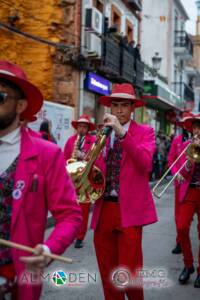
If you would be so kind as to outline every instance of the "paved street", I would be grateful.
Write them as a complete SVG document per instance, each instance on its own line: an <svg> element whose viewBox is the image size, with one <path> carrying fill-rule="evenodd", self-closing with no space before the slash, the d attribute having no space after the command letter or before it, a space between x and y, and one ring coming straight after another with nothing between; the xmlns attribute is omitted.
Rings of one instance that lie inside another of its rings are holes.
<svg viewBox="0 0 200 300"><path fill-rule="evenodd" d="M156 200L156 205L159 217L159 222L144 229L143 247L144 255L144 268L161 270L165 269L168 273L167 277L173 286L160 289L158 288L145 288L145 300L162 300L177 299L186 300L191 299L196 300L200 299L200 290L194 288L193 284L196 274L192 274L189 284L185 286L180 286L177 281L178 276L182 269L182 255L172 255L171 250L175 244L175 228L173 220L173 189L171 188L161 200ZM41 300L62 300L66 299L73 300L103 300L103 295L96 262L92 240L93 233L89 229L85 243L85 247L82 249L76 249L72 246L66 251L65 256L67 256L80 260L80 262L70 265L61 264L57 262L52 264L48 269L48 272L61 270L75 274L82 272L89 273L94 277L96 273L97 279L97 283L94 283L94 280L87 285L76 286L55 287L49 283L45 283ZM198 241L196 227L196 217L195 215L191 233L193 243L193 247L195 255L195 267L197 264L197 251ZM86 282L86 278L82 278L82 282ZM49 234L51 230L47 230L47 234Z"/></svg>

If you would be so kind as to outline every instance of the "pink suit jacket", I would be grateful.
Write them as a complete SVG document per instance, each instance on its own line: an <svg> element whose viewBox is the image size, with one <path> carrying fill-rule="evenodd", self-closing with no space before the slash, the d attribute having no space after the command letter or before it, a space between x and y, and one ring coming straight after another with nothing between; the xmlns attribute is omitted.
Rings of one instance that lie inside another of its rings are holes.
<svg viewBox="0 0 200 300"><path fill-rule="evenodd" d="M32 136L29 133L26 129L22 129L21 134L21 150L19 160L17 165L13 195L12 213L11 222L11 241L23 244L34 248L39 243L43 243L47 245L54 254L61 254L72 242L77 234L82 220L80 208L76 200L76 195L71 181L65 170L65 163L63 155L60 148L54 144ZM19 300L36 300L40 298L41 286L27 285L20 285L20 278L26 266L19 260L19 256L27 256L31 254L20 250L12 249L12 254L15 268L19 281ZM51 212L55 220L55 228L44 243L44 235L48 210Z"/></svg>
<svg viewBox="0 0 200 300"><path fill-rule="evenodd" d="M183 142L182 139L182 134L177 136L176 136L173 141L171 146L168 158L168 165L170 166L181 153L187 146L190 142L188 141ZM179 192L180 197L178 201L183 202L187 193L190 182L192 178L193 168L189 171L188 172L186 168L183 168L180 172L180 173L185 179L186 180L182 183L180 185L176 179L175 182L175 186L178 187L179 185L180 189ZM171 171L173 176L181 167L185 162L187 158L186 159L186 154L183 154L174 166Z"/></svg>
<svg viewBox="0 0 200 300"><path fill-rule="evenodd" d="M183 150L184 148L183 135L181 134L175 137L174 138L171 145L168 157L168 167L170 167L174 162ZM183 156L182 158L180 158L171 170L172 175L173 175L178 171L182 164L184 160ZM175 186L179 186L179 184L177 180L175 180Z"/></svg>
<svg viewBox="0 0 200 300"><path fill-rule="evenodd" d="M77 138L77 134L71 136L67 141L64 148L64 156L65 160L66 160L70 159L74 149L74 144ZM96 137L88 133L85 137L85 139L83 147L83 152L84 150L86 154L90 149L93 144L96 140Z"/></svg>
<svg viewBox="0 0 200 300"><path fill-rule="evenodd" d="M122 152L122 158L120 168L120 188L119 197L121 213L122 226L124 227L148 225L157 221L156 211L149 185L149 177L152 167L152 159L155 148L155 138L153 129L146 125L138 125L135 121L131 121L130 127L124 140L121 142L123 151ZM103 200L99 199L95 204L91 225L92 229L96 229L100 215ZM108 153L109 140L108 140L106 152Z"/></svg>
<svg viewBox="0 0 200 300"><path fill-rule="evenodd" d="M191 181L194 170L194 164L190 170L189 170L185 167L181 170L180 174L185 178L185 180L184 182L180 184L180 202L184 202L185 199L189 188L189 185ZM186 154L184 154L181 160L181 165L183 165L186 161L187 159ZM183 149L191 142L189 141L187 141L183 143Z"/></svg>

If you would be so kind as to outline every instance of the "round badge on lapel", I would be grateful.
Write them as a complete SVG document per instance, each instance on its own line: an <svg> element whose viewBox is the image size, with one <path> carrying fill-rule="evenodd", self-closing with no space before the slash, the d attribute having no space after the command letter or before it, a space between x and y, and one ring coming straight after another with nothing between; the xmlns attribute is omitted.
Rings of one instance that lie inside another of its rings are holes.
<svg viewBox="0 0 200 300"><path fill-rule="evenodd" d="M21 198L22 193L20 189L15 189L14 191L13 189L12 195L13 199L17 200Z"/></svg>
<svg viewBox="0 0 200 300"><path fill-rule="evenodd" d="M23 188L24 190L25 184L26 183L22 180L18 180L20 181L17 181L16 185L16 189L22 190Z"/></svg>

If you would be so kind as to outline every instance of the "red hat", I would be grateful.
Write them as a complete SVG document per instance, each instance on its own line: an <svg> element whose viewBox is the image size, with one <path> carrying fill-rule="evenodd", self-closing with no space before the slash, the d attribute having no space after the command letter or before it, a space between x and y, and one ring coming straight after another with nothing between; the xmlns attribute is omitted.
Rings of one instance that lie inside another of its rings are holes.
<svg viewBox="0 0 200 300"><path fill-rule="evenodd" d="M124 83L120 84L114 84L112 90L112 92L110 96L102 96L99 98L99 102L100 104L105 106L110 107L111 105L112 100L115 100L119 101L128 100L134 103L135 105L135 107L140 107L145 105L145 102L140 99L137 99L136 96L135 90L132 84L127 83Z"/></svg>
<svg viewBox="0 0 200 300"><path fill-rule="evenodd" d="M191 112L183 112L181 118L175 123L179 126L183 126L185 121L190 118L194 116Z"/></svg>
<svg viewBox="0 0 200 300"><path fill-rule="evenodd" d="M183 124L185 129L189 131L190 132L192 132L193 128L193 124L195 121L199 121L200 123L200 114L196 114L198 115L192 115L192 116L187 118L184 122Z"/></svg>
<svg viewBox="0 0 200 300"><path fill-rule="evenodd" d="M0 78L3 78L8 80L16 84L23 92L28 103L26 110L22 113L20 117L24 119L28 119L39 111L43 103L43 96L39 89L31 83L28 80L26 75L22 69L18 66L14 64L7 61L1 61L0 59Z"/></svg>
<svg viewBox="0 0 200 300"><path fill-rule="evenodd" d="M77 129L78 123L84 123L88 124L89 128L89 131L91 131L95 130L96 126L91 121L90 116L89 116L85 114L84 114L82 115L81 115L77 121L72 121L71 124L75 129Z"/></svg>
<svg viewBox="0 0 200 300"><path fill-rule="evenodd" d="M37 118L36 116L30 116L26 119L20 117L20 120L23 121L27 121L29 123L30 122L34 122L38 119Z"/></svg>

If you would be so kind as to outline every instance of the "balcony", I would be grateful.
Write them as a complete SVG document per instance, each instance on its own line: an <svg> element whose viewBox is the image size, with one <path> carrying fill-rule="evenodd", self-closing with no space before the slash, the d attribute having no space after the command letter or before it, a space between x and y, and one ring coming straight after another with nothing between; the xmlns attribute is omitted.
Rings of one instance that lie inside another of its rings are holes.
<svg viewBox="0 0 200 300"><path fill-rule="evenodd" d="M108 35L104 38L103 43L103 66L108 72L109 73L114 76L118 76L120 73L120 64L121 50L119 44L119 43L112 35Z"/></svg>
<svg viewBox="0 0 200 300"><path fill-rule="evenodd" d="M189 59L192 57L193 53L193 45L189 36L185 31L175 31L174 34L174 49L175 53L181 56L182 56L183 59Z"/></svg>
<svg viewBox="0 0 200 300"><path fill-rule="evenodd" d="M192 88L186 84L182 82L173 82L172 84L174 92L181 97L182 100L188 102L194 102L195 98L194 92Z"/></svg>
<svg viewBox="0 0 200 300"><path fill-rule="evenodd" d="M144 63L142 61L136 60L136 65L135 63L136 70L135 85L140 88L143 89L144 85Z"/></svg>
<svg viewBox="0 0 200 300"><path fill-rule="evenodd" d="M121 72L120 72L122 77L127 81L133 83L135 79L136 75L136 70L134 68L135 62L134 55L127 50L123 47L122 48L122 59L121 68Z"/></svg>
<svg viewBox="0 0 200 300"><path fill-rule="evenodd" d="M128 0L128 4L134 8L134 9L138 11L142 11L142 4L141 0Z"/></svg>
<svg viewBox="0 0 200 300"><path fill-rule="evenodd" d="M123 38L114 36L111 34L107 34L103 40L103 51L102 62L98 69L101 73L111 80L115 82L129 82L141 89L143 89L144 81L144 63L137 58L134 49L127 44L123 42Z"/></svg>

